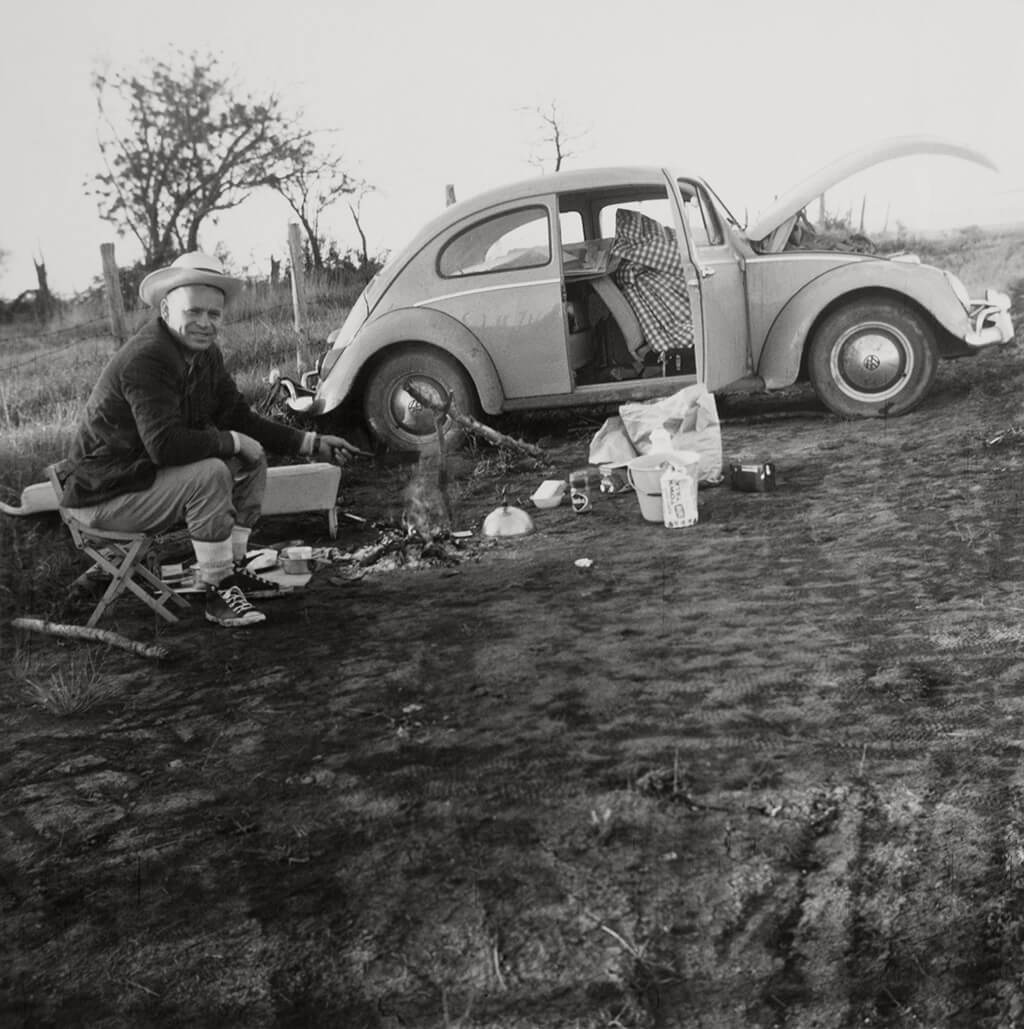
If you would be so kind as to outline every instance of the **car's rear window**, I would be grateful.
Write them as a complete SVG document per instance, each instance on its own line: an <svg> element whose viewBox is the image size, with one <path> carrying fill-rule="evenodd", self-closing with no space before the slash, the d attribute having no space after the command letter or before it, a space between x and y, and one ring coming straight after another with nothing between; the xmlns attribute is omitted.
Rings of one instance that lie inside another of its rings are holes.
<svg viewBox="0 0 1024 1029"><path fill-rule="evenodd" d="M544 266L550 263L552 254L550 225L547 209L539 205L506 212L477 223L453 238L441 251L438 258L438 271L442 277L456 277L515 269Z"/></svg>

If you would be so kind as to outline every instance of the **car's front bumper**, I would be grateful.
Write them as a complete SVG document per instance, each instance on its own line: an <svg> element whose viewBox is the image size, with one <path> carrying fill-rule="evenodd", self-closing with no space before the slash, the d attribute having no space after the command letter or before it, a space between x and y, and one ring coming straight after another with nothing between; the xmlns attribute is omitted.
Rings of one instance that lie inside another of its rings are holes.
<svg viewBox="0 0 1024 1029"><path fill-rule="evenodd" d="M1011 302L1009 297L1004 293L988 289L984 300L971 301L968 314L971 327L964 337L965 343L974 348L979 348L997 344L1007 343L1013 339L1013 326L1009 310Z"/></svg>

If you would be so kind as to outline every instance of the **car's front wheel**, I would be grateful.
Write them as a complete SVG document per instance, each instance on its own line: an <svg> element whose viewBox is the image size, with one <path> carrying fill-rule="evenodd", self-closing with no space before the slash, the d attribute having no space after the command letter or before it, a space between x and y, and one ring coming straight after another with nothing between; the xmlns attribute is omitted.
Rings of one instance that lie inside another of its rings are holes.
<svg viewBox="0 0 1024 1029"><path fill-rule="evenodd" d="M364 411L367 423L374 436L390 450L429 452L437 449L435 412L414 399L409 390L410 386L424 397L442 405L450 395L458 412L473 415L476 408L475 392L467 374L458 362L444 353L428 346L411 344L399 347L385 356L370 372L363 395ZM445 422L445 442L456 447L462 441L463 431L449 415Z"/></svg>
<svg viewBox="0 0 1024 1029"><path fill-rule="evenodd" d="M845 417L872 417L906 413L921 402L929 391L937 371L937 355L934 334L922 315L905 303L892 299L865 299L846 304L827 316L815 332L808 355L808 373L817 394L831 410Z"/></svg>

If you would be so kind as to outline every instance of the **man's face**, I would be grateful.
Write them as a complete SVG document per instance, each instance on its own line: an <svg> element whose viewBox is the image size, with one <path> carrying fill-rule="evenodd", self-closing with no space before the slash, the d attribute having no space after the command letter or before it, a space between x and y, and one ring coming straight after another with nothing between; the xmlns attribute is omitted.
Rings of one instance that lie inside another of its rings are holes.
<svg viewBox="0 0 1024 1029"><path fill-rule="evenodd" d="M206 350L216 341L225 303L224 293L214 287L202 285L189 285L176 288L168 293L161 302L160 309L161 316L174 336L185 346L194 351Z"/></svg>

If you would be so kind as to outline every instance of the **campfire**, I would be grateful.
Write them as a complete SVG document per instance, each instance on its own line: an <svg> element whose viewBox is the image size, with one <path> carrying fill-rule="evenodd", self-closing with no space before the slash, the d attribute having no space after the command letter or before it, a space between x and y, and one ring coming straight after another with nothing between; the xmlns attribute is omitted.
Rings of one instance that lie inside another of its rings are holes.
<svg viewBox="0 0 1024 1029"><path fill-rule="evenodd" d="M403 495L403 507L398 524L378 525L378 540L347 555L346 560L354 569L362 572L455 565L465 558L468 533L453 533L451 506L442 474L437 469L437 459L426 455L421 457Z"/></svg>
<svg viewBox="0 0 1024 1029"><path fill-rule="evenodd" d="M399 526L379 526L379 540L348 555L347 560L359 575L370 571L458 564L473 547L468 541L470 532L452 532L453 516L447 484L446 448L446 420L450 418L454 423L494 444L508 447L536 459L545 459L543 449L506 436L455 409L452 394L446 394L442 402L423 393L412 379L405 383L405 390L417 403L433 412L437 441L437 454L422 454L403 496L404 504Z"/></svg>

